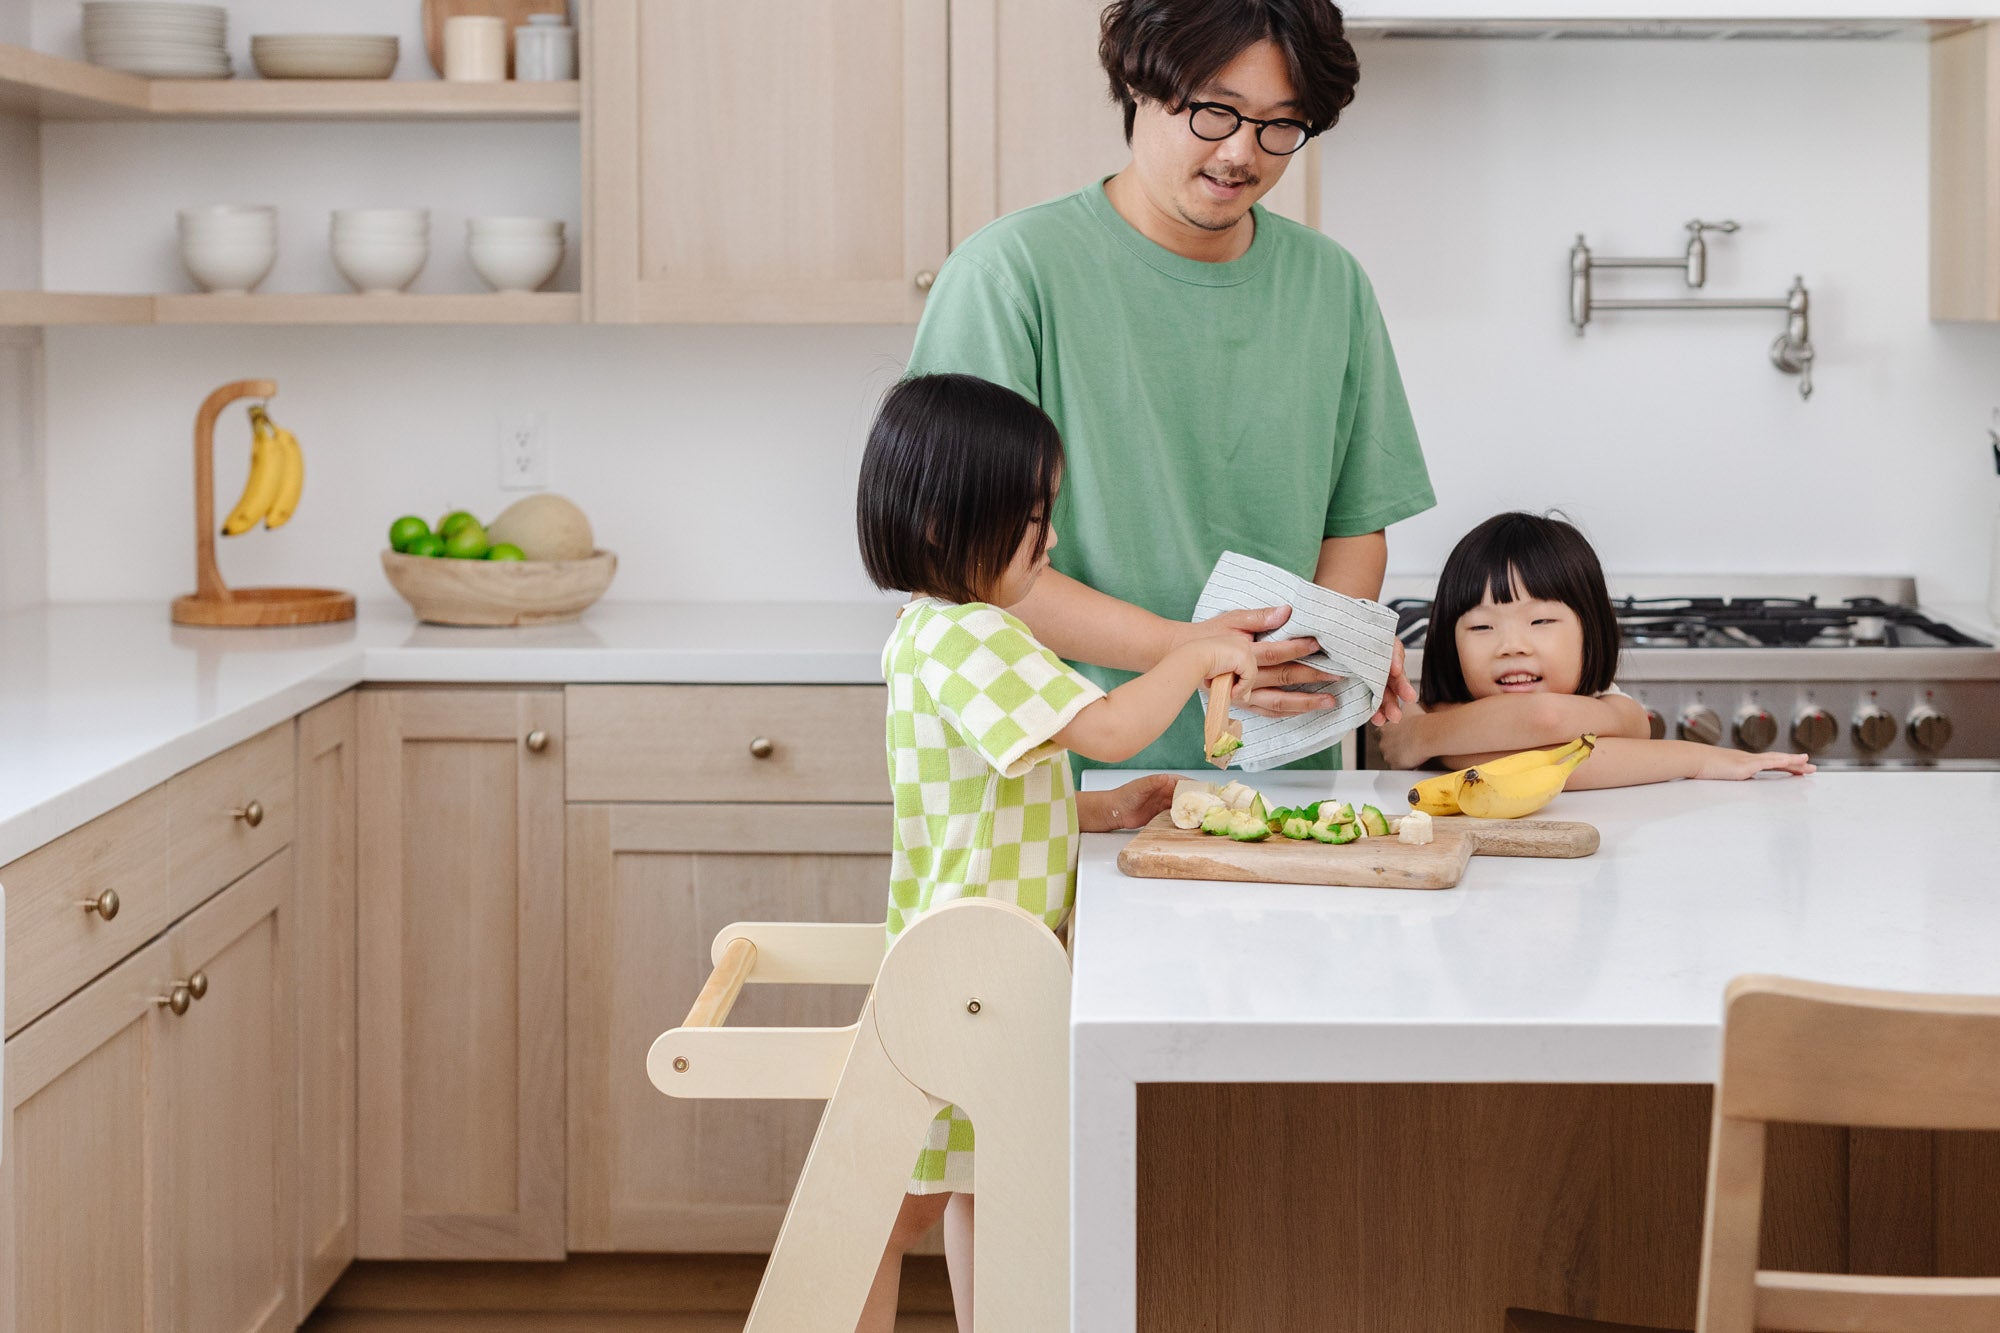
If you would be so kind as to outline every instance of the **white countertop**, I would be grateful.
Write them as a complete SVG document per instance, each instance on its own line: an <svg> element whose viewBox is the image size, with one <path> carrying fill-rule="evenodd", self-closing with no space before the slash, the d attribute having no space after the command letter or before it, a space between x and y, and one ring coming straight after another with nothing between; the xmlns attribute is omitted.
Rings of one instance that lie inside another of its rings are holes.
<svg viewBox="0 0 2000 1333"><path fill-rule="evenodd" d="M163 603L51 604L0 617L0 865L59 836L190 766L362 681L510 683L879 683L881 650L894 622L894 603L598 603L576 622L518 629L464 629L418 624L400 601L364 603L356 620L334 625L270 629L209 629L174 626Z"/></svg>
<svg viewBox="0 0 2000 1333"><path fill-rule="evenodd" d="M1716 1071L1722 988L1737 973L1767 971L1839 983L1928 991L2000 992L2000 773L1833 772L1739 783L1693 782L1561 795L1539 817L1589 821L1602 831L1596 855L1573 861L1474 857L1459 888L1432 892L1132 879L1118 871L1114 858L1127 835L1086 835L1080 861L1072 1025L1079 1043L1115 1060L1136 1081L1514 1081L1709 1082ZM1401 814L1410 774L1346 772L1317 777L1271 773L1245 779L1285 805L1333 792ZM1116 774L1090 773L1086 785L1106 786Z"/></svg>

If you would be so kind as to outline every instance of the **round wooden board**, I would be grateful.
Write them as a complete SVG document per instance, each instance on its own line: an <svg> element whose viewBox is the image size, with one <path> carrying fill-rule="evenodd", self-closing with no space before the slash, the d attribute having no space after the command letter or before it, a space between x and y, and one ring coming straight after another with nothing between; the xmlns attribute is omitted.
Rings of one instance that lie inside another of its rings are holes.
<svg viewBox="0 0 2000 1333"><path fill-rule="evenodd" d="M326 623L352 619L356 612L354 595L341 590L292 587L232 588L227 599L205 598L193 593L177 597L172 604L172 619L177 624L231 627L266 627Z"/></svg>

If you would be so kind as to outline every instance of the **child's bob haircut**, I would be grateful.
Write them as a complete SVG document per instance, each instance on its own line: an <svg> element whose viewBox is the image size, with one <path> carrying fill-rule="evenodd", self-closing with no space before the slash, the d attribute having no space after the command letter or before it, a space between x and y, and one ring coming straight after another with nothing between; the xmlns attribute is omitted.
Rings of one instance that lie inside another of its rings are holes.
<svg viewBox="0 0 2000 1333"><path fill-rule="evenodd" d="M959 604L987 600L1039 514L1035 557L1046 549L1050 514L1063 470L1063 446L1055 425L1040 408L1016 392L973 376L953 373L912 377L894 386L886 396L868 438L861 466L857 510L859 544L866 573L879 588L936 596Z"/></svg>
<svg viewBox="0 0 2000 1333"><path fill-rule="evenodd" d="M1486 520L1460 539L1441 572L1425 638L1419 702L1423 707L1472 702L1456 646L1455 628L1460 618L1490 595L1496 603L1511 603L1517 596L1564 603L1578 615L1582 632L1582 656L1578 695L1596 695L1612 686L1618 664L1620 632L1597 556L1584 536L1567 521L1523 512L1507 512Z"/></svg>

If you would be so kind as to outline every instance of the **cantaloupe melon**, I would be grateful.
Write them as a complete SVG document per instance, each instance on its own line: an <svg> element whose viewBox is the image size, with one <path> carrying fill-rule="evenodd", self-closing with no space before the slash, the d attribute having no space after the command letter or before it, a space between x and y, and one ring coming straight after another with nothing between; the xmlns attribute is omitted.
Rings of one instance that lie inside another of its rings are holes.
<svg viewBox="0 0 2000 1333"><path fill-rule="evenodd" d="M595 549L589 520L576 505L564 497L551 493L537 493L523 498L504 510L487 528L488 539L495 544L506 542L519 547L528 561L587 559Z"/></svg>

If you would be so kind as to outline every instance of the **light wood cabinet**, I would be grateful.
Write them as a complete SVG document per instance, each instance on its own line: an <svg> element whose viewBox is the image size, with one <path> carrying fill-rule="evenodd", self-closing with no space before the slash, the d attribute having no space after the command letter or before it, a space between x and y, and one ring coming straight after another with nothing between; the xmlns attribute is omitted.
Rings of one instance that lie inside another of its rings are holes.
<svg viewBox="0 0 2000 1333"><path fill-rule="evenodd" d="M589 12L586 128L590 230L586 283L587 317L602 322L913 322L921 312L920 273L935 273L948 248L947 11L941 0L595 0Z"/></svg>
<svg viewBox="0 0 2000 1333"><path fill-rule="evenodd" d="M317 1302L355 1256L356 1126L356 698L350 691L303 714L298 720L296 851L298 886L294 921L298 1046L298 1320Z"/></svg>
<svg viewBox="0 0 2000 1333"><path fill-rule="evenodd" d="M1936 39L1931 46L1931 317L1942 320L2000 320L2000 23L1985 23Z"/></svg>
<svg viewBox="0 0 2000 1333"><path fill-rule="evenodd" d="M735 920L878 921L885 911L890 821L888 805L719 805L577 804L567 815L570 1171L569 1242L571 1250L768 1251L824 1109L819 1102L688 1101L665 1098L647 1079L644 1056L655 1037L680 1023L710 970L709 940ZM833 1026L854 1022L866 993L863 987L750 986L741 995L730 1022L747 1026Z"/></svg>
<svg viewBox="0 0 2000 1333"><path fill-rule="evenodd" d="M557 1258L563 1253L563 707L557 690L407 689L362 691L359 704L358 1075L358 1254L368 1258Z"/></svg>
<svg viewBox="0 0 2000 1333"><path fill-rule="evenodd" d="M292 1105L288 918L292 894L291 859L286 852L270 860L8 1042L5 1158L0 1180L0 1327L38 1333L138 1329L175 1333L260 1333L292 1326ZM178 984L189 987L182 1013L165 1004Z"/></svg>

